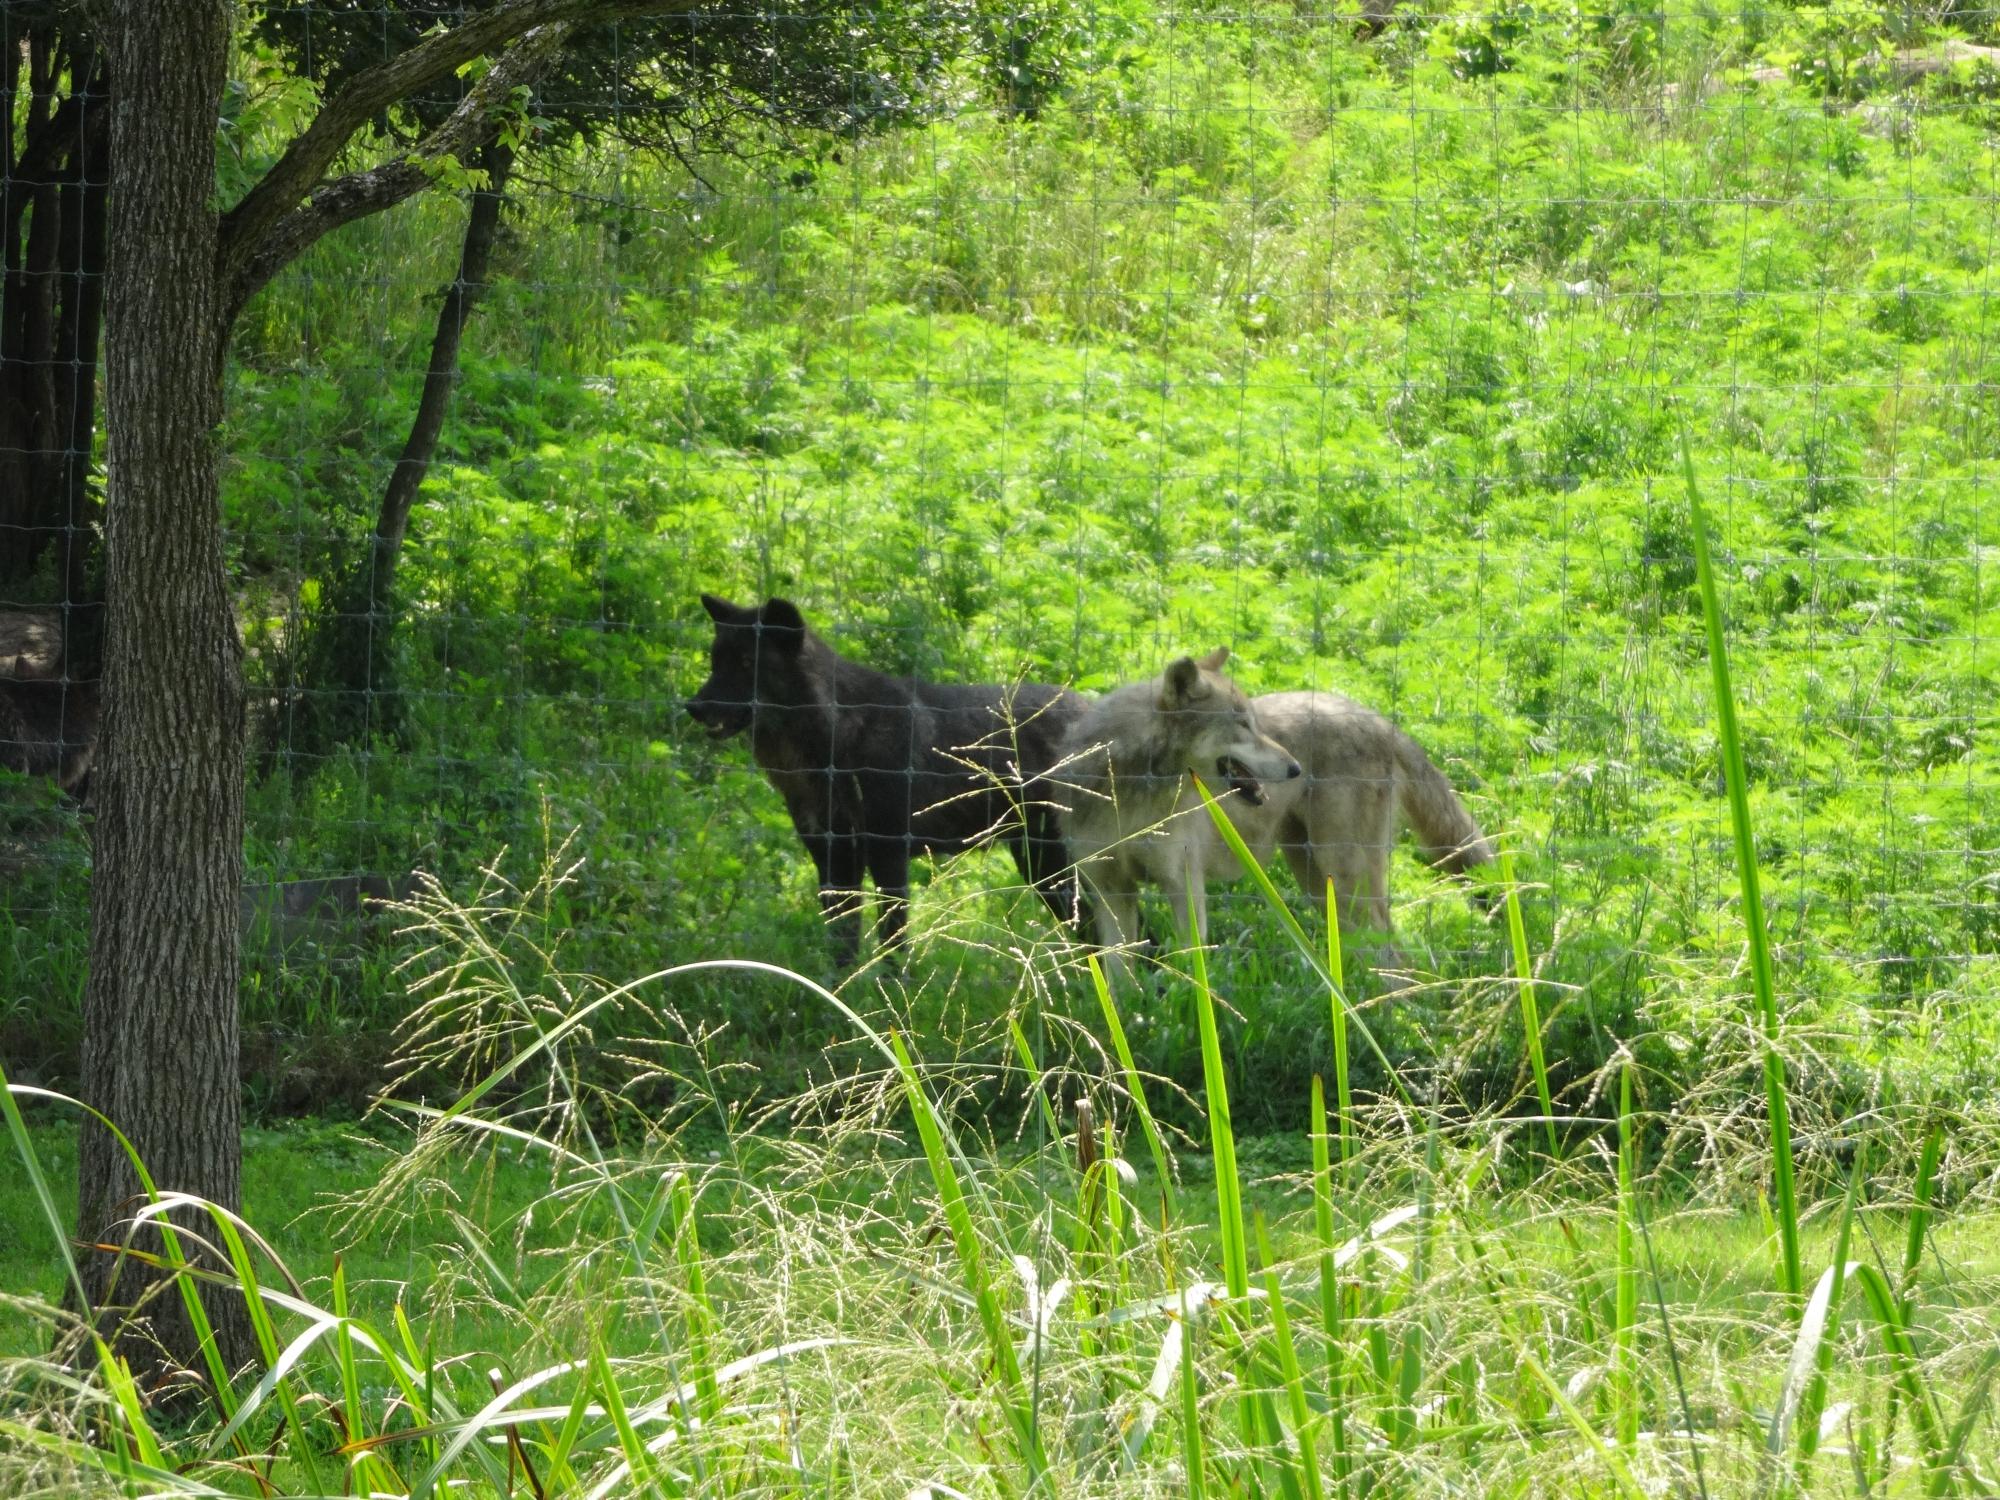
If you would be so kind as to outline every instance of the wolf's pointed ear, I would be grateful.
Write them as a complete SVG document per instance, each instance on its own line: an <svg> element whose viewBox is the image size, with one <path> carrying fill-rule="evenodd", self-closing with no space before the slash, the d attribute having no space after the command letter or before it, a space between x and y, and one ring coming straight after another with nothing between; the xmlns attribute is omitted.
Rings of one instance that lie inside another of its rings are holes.
<svg viewBox="0 0 2000 1500"><path fill-rule="evenodd" d="M1182 657L1169 664L1164 675L1160 703L1163 709L1173 709L1186 705L1201 694L1201 667L1192 657Z"/></svg>
<svg viewBox="0 0 2000 1500"><path fill-rule="evenodd" d="M1208 671L1219 671L1230 658L1230 649L1222 645L1197 661L1197 665Z"/></svg>
<svg viewBox="0 0 2000 1500"><path fill-rule="evenodd" d="M740 623L755 613L712 594L702 593L699 597L703 608L716 623Z"/></svg>
<svg viewBox="0 0 2000 1500"><path fill-rule="evenodd" d="M756 613L761 637L772 649L796 653L802 648L807 628L801 612L789 600L773 597L765 602Z"/></svg>
<svg viewBox="0 0 2000 1500"><path fill-rule="evenodd" d="M797 631L802 632L807 628L802 614L791 601L778 597L772 597L759 609L760 622L768 629Z"/></svg>

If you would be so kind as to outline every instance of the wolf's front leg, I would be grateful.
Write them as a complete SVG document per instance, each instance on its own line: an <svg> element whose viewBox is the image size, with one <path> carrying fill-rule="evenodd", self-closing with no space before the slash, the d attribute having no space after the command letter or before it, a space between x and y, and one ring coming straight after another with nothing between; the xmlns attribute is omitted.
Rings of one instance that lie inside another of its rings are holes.
<svg viewBox="0 0 2000 1500"><path fill-rule="evenodd" d="M772 778L783 794L795 829L815 865L820 904L829 929L829 939L835 966L843 974L851 971L858 959L863 863L856 792L851 778L824 772L775 772Z"/></svg>
<svg viewBox="0 0 2000 1500"><path fill-rule="evenodd" d="M1198 882L1191 885L1181 880L1169 879L1163 881L1174 928L1175 945L1190 943L1204 946L1207 940L1206 887Z"/></svg>
<svg viewBox="0 0 2000 1500"><path fill-rule="evenodd" d="M1018 868L1057 920L1072 937L1080 937L1093 925L1081 882L1052 809L1032 806L1027 812L1025 829L1009 841L1009 846Z"/></svg>
<svg viewBox="0 0 2000 1500"><path fill-rule="evenodd" d="M870 838L867 854L868 870L876 888L879 909L875 928L878 953L887 954L901 945L906 930L911 852L907 839L892 836Z"/></svg>
<svg viewBox="0 0 2000 1500"><path fill-rule="evenodd" d="M829 942L836 969L844 975L857 965L863 897L862 890L863 862L859 838L851 834L827 834L808 841L819 873L819 898L829 934Z"/></svg>
<svg viewBox="0 0 2000 1500"><path fill-rule="evenodd" d="M1128 950L1145 939L1136 889L1128 888L1109 888L1095 881L1089 883L1101 950L1099 959L1108 983L1115 989L1132 974Z"/></svg>

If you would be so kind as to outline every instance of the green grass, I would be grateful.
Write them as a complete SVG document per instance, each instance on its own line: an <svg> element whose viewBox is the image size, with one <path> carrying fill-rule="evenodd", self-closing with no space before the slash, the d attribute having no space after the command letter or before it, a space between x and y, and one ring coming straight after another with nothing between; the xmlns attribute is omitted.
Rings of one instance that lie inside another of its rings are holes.
<svg viewBox="0 0 2000 1500"><path fill-rule="evenodd" d="M398 1139L355 1124L294 1120L245 1132L245 1213L309 1285L326 1288L337 1246L357 1308L380 1316L403 1288L414 1303L450 1302L445 1249L453 1244L452 1227L438 1208L448 1203L500 1240L510 1240L525 1210L544 1201L551 1182L546 1164L525 1153L487 1153L433 1165L437 1194L411 1193L402 1211L348 1245L338 1230L340 1201L363 1193L380 1179ZM1750 1315L1769 1298L1772 1247L1754 1207L1669 1200L1655 1203L1649 1220L1660 1287L1671 1304L1718 1317ZM1257 1136L1240 1141L1246 1209L1269 1219L1281 1253L1300 1254L1313 1233L1303 1217L1307 1148L1303 1137ZM1556 1261L1570 1247L1564 1224L1593 1261L1611 1255L1616 1226L1588 1205L1490 1195L1477 1204L1482 1220L1505 1223L1508 1248L1530 1259ZM63 1274L24 1176L0 1173L0 1282L13 1296L55 1301ZM1942 1218L1930 1246L1939 1260L1974 1283L2000 1282L2000 1220L1985 1210ZM60 1206L74 1205L75 1126L43 1117L32 1129L32 1141ZM0 1319L0 1359L38 1353L43 1325L11 1308ZM1825 1265L1834 1239L1833 1215L1821 1211L1803 1227L1802 1248L1807 1264ZM471 1346L486 1342L502 1325L457 1312L451 1336ZM1886 1246L1899 1239L1905 1216L1883 1208L1869 1218L1866 1235ZM1217 1255L1217 1243L1198 1194L1185 1221L1205 1256ZM720 1152L724 1138L693 1133L680 1143L682 1157L698 1167ZM526 1244L541 1251L564 1243L559 1219L530 1229ZM1181 1172L1197 1187L1212 1180L1212 1165L1198 1153L1181 1155ZM1141 1162L1134 1162L1141 1183L1126 1194L1142 1208L1158 1178ZM1343 1212L1361 1220L1393 1204L1349 1202ZM764 1160L750 1143L739 1143L749 1161Z"/></svg>
<svg viewBox="0 0 2000 1500"><path fill-rule="evenodd" d="M1035 1306L1004 1254L1029 1256L1045 1297L1092 1262L1071 1262L1069 1138L1036 1148L961 1132L955 1168L996 1215L944 1235L908 1114L868 1108L867 1143L798 1129L770 1138L670 1131L613 1153L609 1179L585 1161L463 1127L441 1131L410 1167L336 1129L296 1124L250 1136L245 1206L318 1305L329 1306L336 1265L356 1324L386 1329L401 1315L443 1431L379 1450L406 1484L469 1414L489 1400L488 1365L517 1382L596 1346L606 1361L587 1384L552 1376L511 1402L538 1466L554 1451L573 1392L618 1393L650 1436L660 1380L717 1382L707 1481L682 1465L671 1484L730 1494L761 1470L807 1489L835 1474L863 1484L943 1482L973 1493L1006 1493L1004 1462L986 1444L981 1315L951 1288L960 1234L987 1245L996 1311L1011 1321ZM1348 1461L1396 1494L1472 1484L1478 1493L1600 1494L1604 1461L1530 1371L1541 1367L1594 1441L1615 1456L1617 1418L1593 1364L1610 1358L1624 1221L1602 1165L1531 1183L1510 1179L1497 1143L1524 1133L1493 1121L1414 1140L1380 1116L1361 1132L1360 1191L1339 1195L1333 1245L1400 1208L1379 1252L1340 1258ZM1065 1490L1114 1457L1164 1329L1143 1307L1173 1282L1215 1276L1193 1348L1194 1412L1210 1488L1273 1486L1309 1450L1332 1477L1335 1451L1317 1378L1329 1349L1313 1307L1320 1245L1305 1188L1311 1153L1303 1133L1237 1142L1245 1211L1270 1227L1258 1287L1289 1302L1289 1357L1256 1305L1226 1298L1208 1156L1181 1153L1183 1216L1159 1231L1157 1182L1144 1170L1115 1187L1130 1241L1087 1275L1094 1305L1115 1320L1096 1335L1058 1300L1043 1344L1024 1351L1019 1399ZM1777 1245L1759 1213L1653 1180L1641 1184L1649 1232L1631 1401L1642 1434L1676 1430L1684 1418L1664 1371L1656 1303L1669 1311L1712 1494L1758 1494L1759 1452L1790 1350ZM1914 1338L1923 1396L1951 1415L1975 1397L2000 1289L2000 1219L1989 1209L1943 1213L1927 1232ZM697 1366L690 1258L661 1240L644 1279L613 1274L640 1225L621 1228L612 1183L640 1204L664 1171L699 1184L701 1302L714 1350ZM1809 1213L1800 1238L1806 1265L1825 1266L1839 1237L1893 1256L1901 1249L1909 1178L1882 1172L1845 1236L1837 1204ZM1880 1423L1888 1375L1850 1318L1829 1374L1828 1408ZM29 1196L6 1177L7 1286L51 1293L61 1277ZM379 1371L362 1346L352 1377L311 1355L294 1372L299 1392L350 1377L363 1406L357 1431L393 1431ZM1194 1451L1170 1404L1124 1483L1172 1489L1174 1453ZM742 1355L829 1339L805 1369L724 1376ZM1650 1476L1688 1470L1682 1440L1649 1436L1617 1461ZM70 1127L40 1124L32 1142L60 1196L74 1167ZM1854 1443L1837 1426L1811 1493L1845 1492ZM1231 1414L1232 1392L1269 1382L1276 1430ZM37 1354L49 1325L14 1314L0 1356ZM800 1448L768 1448L752 1412L776 1401ZM615 1446L568 1453L580 1494L614 1462ZM262 1471L280 1494L302 1492L281 1437ZM174 1466L201 1448L200 1426L159 1437ZM1975 1475L1996 1461L1989 1421L1970 1426ZM357 1192L382 1211L359 1227L328 1198ZM481 1493L502 1491L464 1452L447 1468ZM14 1429L0 1443L0 1470L33 1478Z"/></svg>
<svg viewBox="0 0 2000 1500"><path fill-rule="evenodd" d="M371 1489L505 1494L531 1468L544 1493L710 1493L938 1484L972 1495L1118 1486L1160 1493L1516 1492L1583 1495L1669 1483L1760 1495L1778 1473L1815 1492L1979 1493L2000 1457L1987 1399L1999 1359L2000 1237L1989 1191L1992 1133L1964 1120L1903 1160L1885 1154L1895 1121L1879 1123L1840 1201L1803 1199L1792 1245L1807 1267L1841 1263L1856 1295L1798 1309L1771 1211L1732 1192L1768 1147L1703 1121L1730 1158L1694 1176L1646 1148L1672 1120L1641 1107L1622 1072L1614 1153L1603 1116L1566 1117L1576 1148L1552 1161L1531 1123L1354 1089L1338 1192L1323 1103L1312 1133L1238 1137L1229 1127L1216 998L1192 969L1210 1099L1192 1140L1156 1132L1148 1081L1123 1064L1040 1059L1025 1030L1000 1113L982 1060L912 1052L833 993L774 974L857 1045L828 1055L829 1078L761 1125L738 1112L698 1030L647 1064L676 1080L676 1107L659 1115L600 1083L595 1036L669 1014L655 994L675 973L615 984L563 969L539 917L565 866L560 850L537 883L463 904L436 892L416 904L430 958L410 976L419 1025L409 1059L433 1080L456 1079L443 1107L391 1109L367 1141L323 1125L252 1133L245 1207L275 1233L256 1283L290 1291L267 1307L257 1368L165 1427L120 1365L103 1376L93 1440L57 1393L67 1378L37 1354L59 1332L72 1358L81 1330L43 1302L11 1305L0 1407L0 1477L17 1493L325 1492L333 1449ZM50 1202L11 1181L0 1207L11 1244L43 1247L3 1269L30 1297L57 1292L75 1138L53 1103L11 1145L47 1182ZM1098 1156L1138 1130L1169 1176ZM250 1283L251 1258L235 1235L217 1296ZM1063 1124L1076 1100L1090 1100L1091 1144ZM1120 1006L1102 992L1106 1032L1123 1035ZM384 1147L380 1135L397 1117L415 1129Z"/></svg>

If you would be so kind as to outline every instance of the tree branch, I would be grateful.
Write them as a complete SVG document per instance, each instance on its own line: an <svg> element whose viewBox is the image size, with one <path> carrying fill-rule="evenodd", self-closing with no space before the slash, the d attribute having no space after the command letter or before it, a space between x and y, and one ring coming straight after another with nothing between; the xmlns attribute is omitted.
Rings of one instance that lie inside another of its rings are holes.
<svg viewBox="0 0 2000 1500"><path fill-rule="evenodd" d="M534 28L499 57L442 124L407 154L372 168L342 176L318 188L305 203L278 217L249 251L226 287L225 322L230 325L249 299L290 262L334 228L391 207L434 184L437 164L447 158L468 160L494 137L494 120L518 88L531 85L557 59L572 29L572 23L558 22Z"/></svg>
<svg viewBox="0 0 2000 1500"><path fill-rule="evenodd" d="M373 117L428 84L542 26L587 19L593 23L633 15L692 9L693 0L503 0L498 4L354 77L292 142L278 162L223 217L220 227L219 260L224 285L244 281L250 262L266 258L265 238L319 183L355 133Z"/></svg>

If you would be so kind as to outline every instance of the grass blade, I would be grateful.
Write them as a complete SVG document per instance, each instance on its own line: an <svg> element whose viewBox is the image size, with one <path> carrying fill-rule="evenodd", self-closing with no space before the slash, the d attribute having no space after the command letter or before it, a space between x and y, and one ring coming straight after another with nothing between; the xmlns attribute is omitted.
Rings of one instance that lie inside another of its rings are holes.
<svg viewBox="0 0 2000 1500"><path fill-rule="evenodd" d="M1633 1204L1641 1241L1647 1257L1648 1273L1668 1358L1668 1364L1681 1414L1682 1432L1686 1441L1695 1479L1696 1491L1701 1500L1709 1500L1701 1454L1701 1443L1695 1432L1692 1408L1688 1396L1676 1338L1668 1312L1660 1271L1654 1252L1643 1200L1635 1195Z"/></svg>
<svg viewBox="0 0 2000 1500"><path fill-rule="evenodd" d="M1227 1084L1212 993L1209 983L1204 950L1193 933L1182 934L1189 941L1200 1033L1208 1122L1218 1204L1218 1230L1221 1237L1225 1283L1232 1300L1245 1299L1249 1290L1246 1236Z"/></svg>
<svg viewBox="0 0 2000 1500"><path fill-rule="evenodd" d="M1551 1158L1560 1161L1561 1152L1556 1132L1552 1097L1542 1043L1542 1026L1511 853L1503 850L1499 857L1500 878L1505 892L1505 904L1523 1022L1524 1036L1543 1115Z"/></svg>
<svg viewBox="0 0 2000 1500"><path fill-rule="evenodd" d="M1310 1408L1292 1335L1280 1280L1271 1263L1273 1259L1262 1213L1257 1214L1256 1225L1267 1305L1270 1310L1280 1372L1282 1377L1298 1453L1299 1477L1307 1500L1324 1500L1324 1490L1319 1468L1314 1431L1316 1419Z"/></svg>
<svg viewBox="0 0 2000 1500"><path fill-rule="evenodd" d="M1899 1291L1905 1320L1911 1317L1916 1279L1921 1265L1944 1139L1943 1122L1933 1124L1925 1139L1913 1188L1913 1205L1907 1231Z"/></svg>
<svg viewBox="0 0 2000 1500"><path fill-rule="evenodd" d="M1007 1019L1010 1039L1026 1079L1026 1085L1036 1099L1050 1142L1061 1141L1063 1132L1044 1084L1044 1076L1026 1036L1015 1017L1011 1016Z"/></svg>
<svg viewBox="0 0 2000 1500"><path fill-rule="evenodd" d="M1974 1429L1988 1404L1996 1373L2000 1371L2000 1350L1992 1350L1986 1355L1961 1405L1960 1415L1948 1435L1941 1467L1947 1477L1961 1468L1965 1461L1965 1450Z"/></svg>
<svg viewBox="0 0 2000 1500"><path fill-rule="evenodd" d="M1179 1217L1171 1170L1162 1135L1148 1103L1144 1083L1138 1070L1110 988L1096 955L1087 958L1088 969L1105 1019L1110 1040L1124 1076L1128 1096L1138 1117L1156 1173L1167 1220L1176 1223Z"/></svg>
<svg viewBox="0 0 2000 1500"><path fill-rule="evenodd" d="M1350 1466L1346 1420L1346 1357L1343 1299L1338 1277L1337 1246L1332 1194L1332 1175L1323 1082L1317 1074L1312 1081L1311 1103L1315 1237L1319 1248L1318 1261L1322 1330L1326 1343L1325 1388L1330 1415L1334 1473L1337 1483L1345 1490Z"/></svg>
<svg viewBox="0 0 2000 1500"><path fill-rule="evenodd" d="M15 1086L8 1082L4 1067L0 1067L0 1112L4 1112L9 1132L53 1241L60 1253L66 1279L78 1311L88 1311L90 1304L70 1243L70 1228L67 1220L58 1210L15 1097Z"/></svg>
<svg viewBox="0 0 2000 1500"><path fill-rule="evenodd" d="M1179 1320L1183 1331L1180 1346L1181 1431L1188 1500L1206 1500L1205 1447L1200 1427L1197 1374L1195 1359L1193 1312L1185 1286L1180 1291Z"/></svg>
<svg viewBox="0 0 2000 1500"><path fill-rule="evenodd" d="M1337 895L1333 882L1328 879L1325 891L1328 990L1331 1010L1331 1038L1336 1094L1343 1186L1351 1187L1351 1166L1355 1153L1354 1117L1349 1074L1348 1006L1344 990L1344 963L1337 908Z"/></svg>
<svg viewBox="0 0 2000 1500"><path fill-rule="evenodd" d="M1222 838L1269 905L1277 912L1295 947L1333 992L1342 992L1338 972L1329 972L1266 870L1245 845L1239 832L1198 775L1191 779ZM1385 1079L1405 1105L1417 1107L1388 1056L1361 1017L1347 1007L1346 1011L1382 1067ZM1337 932L1328 951L1338 955ZM1330 930L1338 925L1330 921Z"/></svg>
<svg viewBox="0 0 2000 1500"><path fill-rule="evenodd" d="M1632 1103L1632 1069L1629 1063L1621 1067L1619 1093L1615 1273L1612 1389L1617 1440L1627 1452L1636 1444L1639 1427L1639 1397L1635 1350L1638 1303L1638 1283L1633 1233L1637 1142Z"/></svg>
<svg viewBox="0 0 2000 1500"><path fill-rule="evenodd" d="M698 1233L694 1192L686 1174L676 1172L668 1189L670 1230L675 1256L682 1270L689 1302L685 1325L688 1359L692 1368L698 1408L703 1419L712 1422L720 1411L720 1394L715 1372L714 1349L717 1320L708 1292L705 1267Z"/></svg>
<svg viewBox="0 0 2000 1500"><path fill-rule="evenodd" d="M1628 1500L1648 1500L1648 1492L1638 1481L1620 1452L1607 1444L1573 1403L1561 1385L1555 1380L1530 1351L1524 1348L1519 1352L1522 1363L1544 1386L1552 1400L1564 1417L1595 1451L1611 1474L1618 1492Z"/></svg>
<svg viewBox="0 0 2000 1500"><path fill-rule="evenodd" d="M946 1147L943 1130L900 1035L891 1031L888 1038L917 1128L968 1291L973 1295L992 1364L999 1381L1002 1405L1028 1476L1028 1489L1039 1489L1045 1484L1047 1468L1034 1411L1026 1392L1010 1328L987 1270L970 1208Z"/></svg>
<svg viewBox="0 0 2000 1500"><path fill-rule="evenodd" d="M1887 1278L1871 1263L1848 1262L1844 1277L1859 1288L1881 1329L1882 1342L1895 1372L1896 1382L1908 1407L1921 1444L1932 1493L1951 1493L1950 1474L1946 1467L1946 1439L1934 1392L1925 1380L1900 1302Z"/></svg>
<svg viewBox="0 0 2000 1500"><path fill-rule="evenodd" d="M1803 1290L1798 1211L1784 1063L1779 1047L1781 1029L1771 953L1762 900L1747 791L1746 769L1731 683L1723 621L1707 540L1705 512L1696 481L1685 426L1681 433L1682 462L1690 509L1698 584L1706 628L1719 735L1737 861L1754 998L1764 1040L1763 1057L1771 1139L1784 1290L1795 1305Z"/></svg>
<svg viewBox="0 0 2000 1500"><path fill-rule="evenodd" d="M621 1485L627 1476L637 1488L636 1493L658 1493L659 1476L653 1455L639 1435L630 1417L626 1402L600 1338L593 1332L589 1354L591 1372L604 1406L612 1422L624 1462L593 1495L605 1494L608 1485Z"/></svg>
<svg viewBox="0 0 2000 1500"><path fill-rule="evenodd" d="M1837 1233L1822 1337L1812 1363L1811 1375L1798 1399L1795 1417L1798 1427L1798 1451L1803 1458L1810 1458L1820 1442L1820 1419L1825 1406L1828 1376L1834 1355L1834 1335L1838 1329L1845 1289L1845 1267L1863 1173L1858 1159L1850 1173ZM1794 1369L1788 1369L1786 1393L1789 1397L1798 1356L1794 1351ZM1782 1451L1782 1440L1775 1451ZM1801 1340L1805 1337L1802 1321Z"/></svg>

